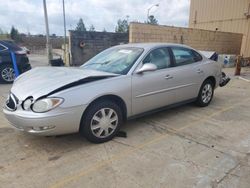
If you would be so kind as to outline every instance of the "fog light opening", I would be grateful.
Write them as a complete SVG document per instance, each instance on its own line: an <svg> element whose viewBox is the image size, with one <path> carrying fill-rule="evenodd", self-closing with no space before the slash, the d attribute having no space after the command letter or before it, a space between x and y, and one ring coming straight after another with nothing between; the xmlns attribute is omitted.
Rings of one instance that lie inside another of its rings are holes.
<svg viewBox="0 0 250 188"><path fill-rule="evenodd" d="M35 127L32 128L33 130L38 131L42 131L52 129L56 127L51 125L49 126Z"/></svg>

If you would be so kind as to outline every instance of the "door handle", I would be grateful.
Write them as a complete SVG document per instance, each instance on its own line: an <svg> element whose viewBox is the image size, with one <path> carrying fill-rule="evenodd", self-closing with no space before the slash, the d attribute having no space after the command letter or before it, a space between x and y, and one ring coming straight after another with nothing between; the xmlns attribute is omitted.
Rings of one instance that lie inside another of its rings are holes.
<svg viewBox="0 0 250 188"><path fill-rule="evenodd" d="M198 68L196 72L200 74L203 73L203 70L199 69Z"/></svg>
<svg viewBox="0 0 250 188"><path fill-rule="evenodd" d="M174 76L167 75L166 74L165 79L169 80L167 79L172 79L173 77Z"/></svg>

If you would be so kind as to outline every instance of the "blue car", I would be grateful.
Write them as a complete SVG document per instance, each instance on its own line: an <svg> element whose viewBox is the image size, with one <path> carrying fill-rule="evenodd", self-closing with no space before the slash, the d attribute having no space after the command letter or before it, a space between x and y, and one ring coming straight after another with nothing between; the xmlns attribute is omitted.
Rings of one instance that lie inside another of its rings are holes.
<svg viewBox="0 0 250 188"><path fill-rule="evenodd" d="M31 66L28 58L26 52L12 41L8 40L0 40L0 82L3 83L12 83L17 75L27 71L31 69ZM13 61L13 56L11 55L11 51L15 57L16 61Z"/></svg>

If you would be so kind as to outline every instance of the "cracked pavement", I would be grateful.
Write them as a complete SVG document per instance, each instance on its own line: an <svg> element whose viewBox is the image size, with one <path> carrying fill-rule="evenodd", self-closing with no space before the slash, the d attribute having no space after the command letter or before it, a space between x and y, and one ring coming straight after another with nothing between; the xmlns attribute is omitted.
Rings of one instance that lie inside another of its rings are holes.
<svg viewBox="0 0 250 188"><path fill-rule="evenodd" d="M100 187L105 188L146 187L201 187L222 188L227 187L250 188L250 84L233 76L231 81L226 87L217 89L211 105L205 108L199 108L191 104L164 111L127 122L122 128L128 134L127 138L116 138L112 141L102 144L91 144L79 135L75 134L56 137L38 137L21 133L12 128L0 112L0 155L0 187L23 187L27 188L32 187ZM11 85L0 85L0 102L3 103ZM233 69L224 70L232 75ZM243 68L242 71L249 72L249 68Z"/></svg>

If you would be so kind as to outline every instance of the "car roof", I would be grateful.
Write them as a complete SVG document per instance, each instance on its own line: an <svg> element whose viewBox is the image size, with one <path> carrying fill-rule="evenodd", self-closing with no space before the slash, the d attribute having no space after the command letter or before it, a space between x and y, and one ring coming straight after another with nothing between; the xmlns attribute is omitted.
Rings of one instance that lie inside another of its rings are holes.
<svg viewBox="0 0 250 188"><path fill-rule="evenodd" d="M11 40L0 40L0 44L1 44L11 50L17 51L22 49L13 41Z"/></svg>
<svg viewBox="0 0 250 188"><path fill-rule="evenodd" d="M158 47L166 46L170 46L183 47L192 49L192 48L186 45L173 43L130 43L126 44L119 45L117 46L124 47L135 47L139 48L150 49Z"/></svg>
<svg viewBox="0 0 250 188"><path fill-rule="evenodd" d="M173 43L129 43L127 44L123 44L112 47L115 48L119 48L124 47L124 48L128 47L129 49L129 47L134 48L132 47L137 48L142 48L146 51L150 51L152 49L160 47L182 47L194 50L195 51L199 54L204 58L206 58L206 56L204 56L204 54L197 50L189 46L183 44Z"/></svg>

